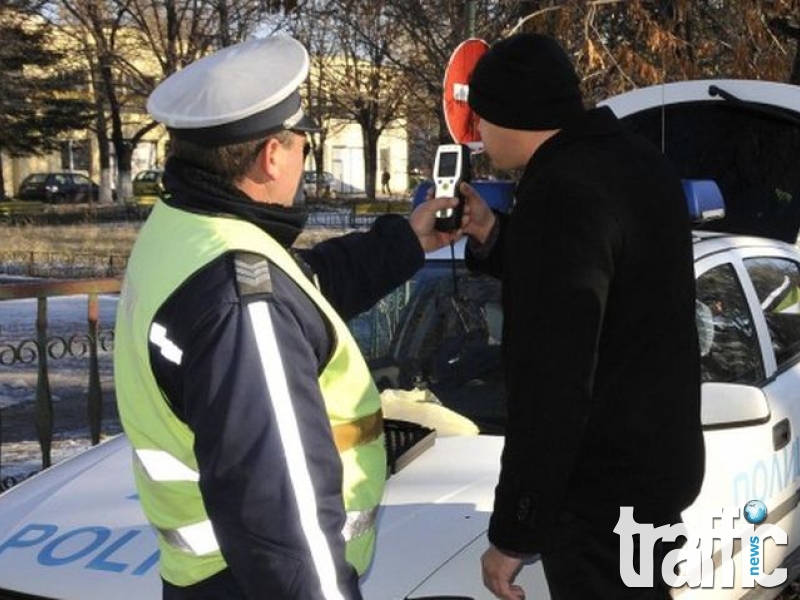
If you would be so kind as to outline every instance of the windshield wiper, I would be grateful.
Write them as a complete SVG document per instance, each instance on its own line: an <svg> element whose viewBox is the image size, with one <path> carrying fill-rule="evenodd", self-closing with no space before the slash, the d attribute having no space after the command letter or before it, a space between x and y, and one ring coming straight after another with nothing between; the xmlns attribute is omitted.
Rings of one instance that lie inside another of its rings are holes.
<svg viewBox="0 0 800 600"><path fill-rule="evenodd" d="M748 110L762 114L800 126L800 118L782 109L764 105L753 101L744 100L721 88L716 85L710 85L708 89L709 96L714 97L719 97L730 103Z"/></svg>

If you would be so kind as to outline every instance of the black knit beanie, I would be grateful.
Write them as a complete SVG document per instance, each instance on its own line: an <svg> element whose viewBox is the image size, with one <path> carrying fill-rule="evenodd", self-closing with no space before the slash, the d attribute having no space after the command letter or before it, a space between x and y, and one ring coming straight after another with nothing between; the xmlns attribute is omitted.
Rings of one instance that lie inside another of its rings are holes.
<svg viewBox="0 0 800 600"><path fill-rule="evenodd" d="M468 102L473 111L481 118L501 127L520 130L544 130L559 129L584 111L578 77L569 57L556 40L540 34L518 34L495 43L479 60L470 78Z"/></svg>

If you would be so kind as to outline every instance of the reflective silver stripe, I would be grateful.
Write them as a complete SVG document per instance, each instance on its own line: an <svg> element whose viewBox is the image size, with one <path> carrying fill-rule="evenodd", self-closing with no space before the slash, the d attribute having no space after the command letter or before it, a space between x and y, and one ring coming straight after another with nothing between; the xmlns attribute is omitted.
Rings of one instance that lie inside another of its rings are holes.
<svg viewBox="0 0 800 600"><path fill-rule="evenodd" d="M195 482L199 481L199 473L184 464L167 452L158 450L136 449L134 453L135 462L142 468L147 476L153 481L184 481Z"/></svg>
<svg viewBox="0 0 800 600"><path fill-rule="evenodd" d="M147 477L156 482L197 482L200 475L167 452L158 450L136 449L134 453L134 463L139 466ZM188 554L203 556L219 550L219 546L209 519L197 523L172 530L168 529L158 529L161 535L168 544Z"/></svg>
<svg viewBox="0 0 800 600"><path fill-rule="evenodd" d="M259 353L276 420L285 458L299 513L301 529L306 537L312 560L320 582L322 595L327 600L344 600L339 590L333 556L317 517L317 503L292 402L280 352L277 343L269 307L265 301L250 303L248 308Z"/></svg>
<svg viewBox="0 0 800 600"><path fill-rule="evenodd" d="M360 511L351 511L347 512L345 523L342 530L342 533L346 542L350 541L366 533L374 527L377 513L377 507L372 509Z"/></svg>
<svg viewBox="0 0 800 600"><path fill-rule="evenodd" d="M167 543L185 553L197 556L204 556L215 552L219 550L219 545L215 535L210 521L208 520L182 527L175 530L159 529L159 532Z"/></svg>
<svg viewBox="0 0 800 600"><path fill-rule="evenodd" d="M161 325L156 322L151 325L149 341L160 348L161 355L171 362L177 365L181 365L182 356L182 352L179 347L167 338L167 330Z"/></svg>

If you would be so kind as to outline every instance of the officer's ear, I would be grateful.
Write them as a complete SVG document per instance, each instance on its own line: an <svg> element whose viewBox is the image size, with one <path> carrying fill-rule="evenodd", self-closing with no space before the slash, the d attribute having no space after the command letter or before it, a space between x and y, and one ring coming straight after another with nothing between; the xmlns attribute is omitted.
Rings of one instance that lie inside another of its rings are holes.
<svg viewBox="0 0 800 600"><path fill-rule="evenodd" d="M275 137L267 139L256 158L256 164L269 181L278 179L282 167L287 157L287 148Z"/></svg>

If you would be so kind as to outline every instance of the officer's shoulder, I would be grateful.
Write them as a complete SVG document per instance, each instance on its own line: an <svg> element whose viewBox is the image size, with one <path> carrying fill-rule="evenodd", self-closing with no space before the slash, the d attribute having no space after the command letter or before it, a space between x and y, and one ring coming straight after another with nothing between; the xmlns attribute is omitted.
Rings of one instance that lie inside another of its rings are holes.
<svg viewBox="0 0 800 600"><path fill-rule="evenodd" d="M237 291L240 297L273 295L273 280L272 265L265 256L259 254L243 251L238 251L232 254L232 263L234 268Z"/></svg>

